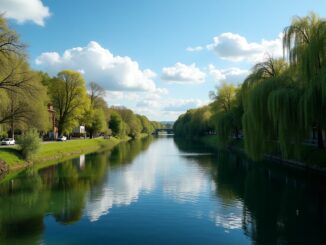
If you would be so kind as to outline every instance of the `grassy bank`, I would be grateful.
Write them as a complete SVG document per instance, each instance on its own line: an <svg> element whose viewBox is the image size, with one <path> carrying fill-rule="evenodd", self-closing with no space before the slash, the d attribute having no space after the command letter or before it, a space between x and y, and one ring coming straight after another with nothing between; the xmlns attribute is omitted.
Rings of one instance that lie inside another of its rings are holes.
<svg viewBox="0 0 326 245"><path fill-rule="evenodd" d="M107 150L111 149L120 142L123 140L112 137L109 139L98 138L94 139L88 139L74 140L63 142L51 142L42 144L38 153L34 155L32 159L29 161L24 160L19 152L18 147L10 148L0 148L0 158L3 162L9 166L9 170L19 169L32 164L50 164L59 161L65 160L69 158L83 154L92 152L100 150Z"/></svg>
<svg viewBox="0 0 326 245"><path fill-rule="evenodd" d="M323 171L326 171L326 149L318 149L317 147L309 145L302 145L300 150L301 154L300 156L292 156L287 159L283 159L279 156L272 156L270 155L266 157L269 159L286 162L292 165L296 165L302 167L310 167L318 169L323 169ZM217 139L217 135L211 135L209 136L205 136L200 139L200 141L213 148L218 150ZM231 142L230 147L234 150L244 153L244 144L243 140L239 140Z"/></svg>

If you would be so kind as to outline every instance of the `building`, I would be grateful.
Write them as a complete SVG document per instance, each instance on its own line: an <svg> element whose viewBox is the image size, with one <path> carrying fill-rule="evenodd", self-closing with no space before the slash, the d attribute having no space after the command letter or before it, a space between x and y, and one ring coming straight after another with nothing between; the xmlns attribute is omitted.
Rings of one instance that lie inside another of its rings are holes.
<svg viewBox="0 0 326 245"><path fill-rule="evenodd" d="M56 140L58 136L58 130L56 124L55 110L54 109L52 104L50 102L48 105L48 115L49 121L51 125L51 129L48 133L48 135L47 135L49 140Z"/></svg>
<svg viewBox="0 0 326 245"><path fill-rule="evenodd" d="M80 126L73 129L72 134L73 137L85 137L86 133L86 130L84 125L80 125Z"/></svg>

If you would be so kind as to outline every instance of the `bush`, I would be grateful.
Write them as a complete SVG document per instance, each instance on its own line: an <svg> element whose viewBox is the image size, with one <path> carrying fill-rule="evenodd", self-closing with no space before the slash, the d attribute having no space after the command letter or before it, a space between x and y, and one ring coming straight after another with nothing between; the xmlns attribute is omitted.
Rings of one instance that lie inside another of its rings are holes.
<svg viewBox="0 0 326 245"><path fill-rule="evenodd" d="M20 147L20 150L22 154L25 159L30 159L30 157L38 151L40 147L40 141L38 133L36 129L32 128L33 129L29 129L24 135L20 136L17 138L17 142Z"/></svg>

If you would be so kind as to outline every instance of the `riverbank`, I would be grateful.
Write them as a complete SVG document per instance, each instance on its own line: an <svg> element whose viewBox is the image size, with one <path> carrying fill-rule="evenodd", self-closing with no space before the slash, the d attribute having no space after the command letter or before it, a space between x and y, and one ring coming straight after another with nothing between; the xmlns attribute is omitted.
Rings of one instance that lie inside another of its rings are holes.
<svg viewBox="0 0 326 245"><path fill-rule="evenodd" d="M17 170L24 168L33 164L50 165L56 162L66 160L74 157L79 155L102 150L110 150L115 146L122 141L126 141L130 138L120 139L112 137L109 139L100 138L90 139L86 139L74 140L63 142L52 142L46 143L41 145L40 150L35 154L31 160L27 161L23 158L18 149L18 146L14 147L6 148L0 148L0 166L2 166L4 170L8 171Z"/></svg>
<svg viewBox="0 0 326 245"><path fill-rule="evenodd" d="M321 173L326 175L326 149L319 149L314 146L308 145L302 145L301 153L302 153L300 158L283 159L280 155L266 155L266 159L274 162L292 167L299 168ZM217 140L217 135L209 135L211 136L204 136L198 140L218 151ZM246 155L244 149L244 144L242 140L239 140L232 142L228 148L229 150L238 152L242 154Z"/></svg>

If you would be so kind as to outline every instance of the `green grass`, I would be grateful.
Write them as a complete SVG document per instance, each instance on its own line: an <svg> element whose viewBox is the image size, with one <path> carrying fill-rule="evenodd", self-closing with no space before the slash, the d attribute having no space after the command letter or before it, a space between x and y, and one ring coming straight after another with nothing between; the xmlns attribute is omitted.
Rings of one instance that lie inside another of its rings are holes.
<svg viewBox="0 0 326 245"><path fill-rule="evenodd" d="M98 138L94 139L86 139L74 140L63 142L53 142L42 144L38 152L34 155L30 161L30 163L41 163L47 165L58 161L63 160L85 153L93 152L94 151L111 149L122 140L112 137L109 139ZM0 148L0 159L8 165L10 169L18 169L25 166L27 162L23 159L17 147L11 148Z"/></svg>
<svg viewBox="0 0 326 245"><path fill-rule="evenodd" d="M44 144L43 143L38 153L36 153L33 157L33 161L38 161L45 158L67 153L79 152L83 152L86 150L91 150L94 148L100 148L100 147L105 145L106 143L111 144L117 141L119 141L115 138L111 138L110 140L106 140L102 138L98 138L94 139L87 139L75 140L63 142L56 142Z"/></svg>
<svg viewBox="0 0 326 245"><path fill-rule="evenodd" d="M4 161L5 163L9 165L18 164L23 164L25 161L22 157L17 147L11 147L9 148L0 148L0 160Z"/></svg>

